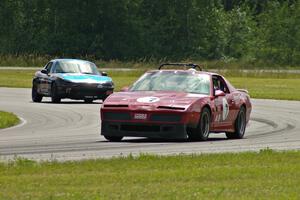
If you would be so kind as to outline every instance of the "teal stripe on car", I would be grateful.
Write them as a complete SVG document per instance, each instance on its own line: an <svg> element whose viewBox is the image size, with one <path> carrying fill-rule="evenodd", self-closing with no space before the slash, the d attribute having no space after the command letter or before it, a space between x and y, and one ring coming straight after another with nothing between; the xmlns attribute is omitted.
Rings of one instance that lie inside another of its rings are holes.
<svg viewBox="0 0 300 200"><path fill-rule="evenodd" d="M110 77L97 75L78 74L74 75L68 74L61 74L61 77L66 80L74 82L91 82L100 82L98 83L105 82L109 82L113 80Z"/></svg>

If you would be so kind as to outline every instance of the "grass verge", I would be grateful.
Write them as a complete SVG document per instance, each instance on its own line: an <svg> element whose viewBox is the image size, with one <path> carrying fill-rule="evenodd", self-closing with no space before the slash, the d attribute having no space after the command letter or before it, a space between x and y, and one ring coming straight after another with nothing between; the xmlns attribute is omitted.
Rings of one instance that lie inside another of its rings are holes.
<svg viewBox="0 0 300 200"><path fill-rule="evenodd" d="M300 151L276 152L269 150L263 150L258 153L238 153L190 155L169 156L165 157L159 156L142 155L138 157L115 158L106 160L92 160L77 162L68 162L64 163L50 162L38 163L26 160L17 160L13 162L0 164L0 199L10 200L15 199L62 199L66 200L73 199L183 199L298 199L300 187Z"/></svg>
<svg viewBox="0 0 300 200"><path fill-rule="evenodd" d="M241 88L246 89L249 91L252 98L278 99L291 100L300 100L300 94L298 88L300 84L300 74L279 73L273 72L253 72L245 73L240 71L231 70L221 73L237 88ZM30 70L0 70L0 87L13 87L30 88L33 75L34 75L34 71ZM144 70L124 71L107 71L109 75L113 78L116 87L115 91L119 91L122 87L126 86L130 86L135 80L147 70L145 68Z"/></svg>
<svg viewBox="0 0 300 200"><path fill-rule="evenodd" d="M0 111L0 129L10 127L15 125L19 123L20 121L18 117L12 113L4 112L5 111Z"/></svg>

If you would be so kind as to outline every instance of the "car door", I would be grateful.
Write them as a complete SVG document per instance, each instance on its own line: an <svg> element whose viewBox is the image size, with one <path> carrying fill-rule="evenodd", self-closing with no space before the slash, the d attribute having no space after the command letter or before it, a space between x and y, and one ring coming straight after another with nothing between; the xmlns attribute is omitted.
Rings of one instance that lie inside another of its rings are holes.
<svg viewBox="0 0 300 200"><path fill-rule="evenodd" d="M221 90L226 95L222 96L216 96L214 101L216 110L215 125L216 128L224 130L228 129L231 127L233 118L234 116L235 109L235 105L233 101L233 95L228 88L226 82L222 77L218 75L214 75L213 78L213 83L214 91Z"/></svg>
<svg viewBox="0 0 300 200"><path fill-rule="evenodd" d="M50 94L51 82L51 77L50 77L53 64L53 62L49 62L45 67L45 69L47 73L41 73L40 84L40 89L42 93L48 95Z"/></svg>

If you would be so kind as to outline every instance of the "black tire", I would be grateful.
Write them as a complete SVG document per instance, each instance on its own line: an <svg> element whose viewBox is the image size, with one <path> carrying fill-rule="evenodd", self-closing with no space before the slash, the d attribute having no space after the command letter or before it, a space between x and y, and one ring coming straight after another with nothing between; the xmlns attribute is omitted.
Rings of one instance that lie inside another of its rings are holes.
<svg viewBox="0 0 300 200"><path fill-rule="evenodd" d="M122 140L123 136L112 136L104 135L104 138L108 140L108 141L115 142L120 142Z"/></svg>
<svg viewBox="0 0 300 200"><path fill-rule="evenodd" d="M211 117L210 110L206 107L202 110L197 128L193 129L190 130L188 135L190 140L195 141L203 141L207 140L209 136L210 128Z"/></svg>
<svg viewBox="0 0 300 200"><path fill-rule="evenodd" d="M51 87L51 99L52 103L60 103L61 101L61 99L57 93L57 87L55 83L53 83Z"/></svg>
<svg viewBox="0 0 300 200"><path fill-rule="evenodd" d="M38 93L37 88L37 87L36 83L33 83L32 88L32 101L35 102L41 102L43 97L42 95Z"/></svg>
<svg viewBox="0 0 300 200"><path fill-rule="evenodd" d="M233 133L229 132L226 132L226 137L230 139L242 139L244 137L246 125L246 110L244 106L243 105L240 109L240 110L235 121L235 131Z"/></svg>
<svg viewBox="0 0 300 200"><path fill-rule="evenodd" d="M87 103L92 103L93 101L93 99L84 99L84 102Z"/></svg>

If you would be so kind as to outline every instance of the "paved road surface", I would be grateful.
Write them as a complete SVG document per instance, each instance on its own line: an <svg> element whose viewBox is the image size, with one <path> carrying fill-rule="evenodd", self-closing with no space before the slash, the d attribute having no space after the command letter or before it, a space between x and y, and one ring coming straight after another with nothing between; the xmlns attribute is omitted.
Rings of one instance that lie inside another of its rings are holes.
<svg viewBox="0 0 300 200"><path fill-rule="evenodd" d="M247 129L245 139L239 140L227 140L224 134L211 134L209 141L203 142L171 141L154 140L135 138L126 138L121 142L114 143L106 141L103 137L99 135L100 127L99 110L101 106L101 101L91 104L85 104L79 101L72 101L64 100L62 104L51 104L49 98L45 98L44 102L40 103L31 103L30 89L18 89L0 88L0 110L13 112L23 119L23 123L16 127L0 130L0 159L4 160L11 159L17 156L38 160L55 159L60 161L69 160L74 160L125 155L131 154L136 155L140 153L160 154L197 153L231 152L246 151L257 151L261 149L270 148L278 150L296 149L300 149L300 101L253 100L253 110L250 123Z"/></svg>

